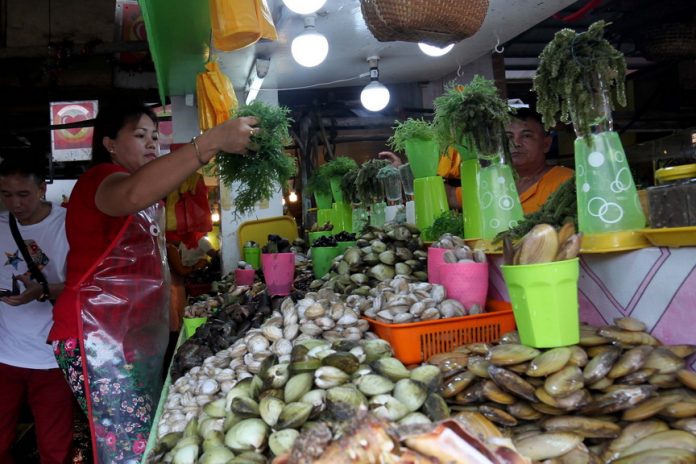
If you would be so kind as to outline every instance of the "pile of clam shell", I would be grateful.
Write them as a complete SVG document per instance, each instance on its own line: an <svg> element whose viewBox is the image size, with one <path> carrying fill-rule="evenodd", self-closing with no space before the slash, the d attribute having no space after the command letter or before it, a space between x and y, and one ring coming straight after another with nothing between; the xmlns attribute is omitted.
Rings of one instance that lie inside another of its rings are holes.
<svg viewBox="0 0 696 464"><path fill-rule="evenodd" d="M480 343L465 345L452 352L433 356L428 363L438 366L445 379L440 391L453 410L478 412L507 431L512 437L519 451L532 459L556 463L608 463L693 462L696 454L696 374L685 368L685 359L696 352L696 345L665 346L645 331L645 325L632 318L615 319L615 325L598 328L582 325L579 344L542 351L520 344L516 332L507 333L497 346Z"/></svg>
<svg viewBox="0 0 696 464"><path fill-rule="evenodd" d="M274 311L259 328L253 328L228 348L220 351L204 360L201 366L194 367L173 383L169 390L167 400L158 427L158 436L171 432L182 432L187 422L199 414L201 406L226 394L238 381L258 373L264 360L271 355L276 355L281 362L288 362L294 344L306 340L321 338L330 341L343 339L358 341L364 338L377 338L369 331L369 322L359 318L359 314L341 301L340 296L326 289L316 292L311 292L295 304L290 297L281 302L280 311Z"/></svg>
<svg viewBox="0 0 696 464"><path fill-rule="evenodd" d="M440 248L448 250L443 255L444 262L449 263L463 263L470 262L483 263L487 261L487 259L484 251L480 249L476 249L472 250L465 242L463 239L457 236L448 233L441 236L439 240L432 245L433 248Z"/></svg>
<svg viewBox="0 0 696 464"><path fill-rule="evenodd" d="M402 424L423 424L441 420L449 416L449 410L443 398L435 392L440 385L441 379L439 369L433 366L422 366L410 371L399 361L391 356L391 347L387 342L379 339L357 341L341 340L333 342L315 339L302 341L295 345L285 362L282 356L271 355L264 360L254 375L239 382L223 396L205 403L200 414L190 420L184 431L159 434L159 444L152 457L167 462L238 462L230 460L241 454L246 462L257 460L263 463L264 456L278 456L290 451L302 428L310 426L312 421L343 421L354 417L358 411L367 407L378 418Z"/></svg>
<svg viewBox="0 0 696 464"><path fill-rule="evenodd" d="M367 296L355 295L347 297L346 304L358 311L364 316L388 324L397 324L457 317L480 312L480 308L475 305L468 311L459 301L446 298L446 290L442 285L410 280L406 277L398 277L391 280L379 283L376 287L372 288Z"/></svg>
<svg viewBox="0 0 696 464"><path fill-rule="evenodd" d="M426 281L427 277L426 269L427 253L424 248L418 229L409 224L401 225L387 224L384 229L372 228L358 239L355 247L351 247L345 250L344 254L339 256L334 260L330 272L321 279L316 280L310 285L311 289L325 288L345 294L356 294L367 295L377 283L387 281L398 275L411 276L417 280Z"/></svg>

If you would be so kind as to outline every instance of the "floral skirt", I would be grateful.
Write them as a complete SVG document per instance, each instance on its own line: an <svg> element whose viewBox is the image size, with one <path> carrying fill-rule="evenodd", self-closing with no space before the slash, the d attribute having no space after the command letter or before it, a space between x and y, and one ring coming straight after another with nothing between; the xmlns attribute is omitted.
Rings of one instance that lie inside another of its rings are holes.
<svg viewBox="0 0 696 464"><path fill-rule="evenodd" d="M93 379L90 383L90 393L92 405L99 405L93 409L99 412L92 417L96 438L92 440L98 448L99 463L139 463L146 448L148 435L151 427L153 413L152 408L153 404L151 396L143 393L125 365L122 374L117 380L113 376ZM79 342L75 338L52 342L55 356L82 410L87 414L87 406L83 368Z"/></svg>

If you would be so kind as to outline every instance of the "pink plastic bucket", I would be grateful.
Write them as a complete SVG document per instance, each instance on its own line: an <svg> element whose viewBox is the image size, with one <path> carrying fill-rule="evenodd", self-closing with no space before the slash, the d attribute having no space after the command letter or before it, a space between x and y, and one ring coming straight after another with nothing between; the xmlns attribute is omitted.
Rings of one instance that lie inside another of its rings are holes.
<svg viewBox="0 0 696 464"><path fill-rule="evenodd" d="M430 246L427 251L427 267L428 281L433 284L441 284L440 267L444 263L443 256L447 249L443 248L437 248Z"/></svg>
<svg viewBox="0 0 696 464"><path fill-rule="evenodd" d="M488 290L488 263L472 263L443 263L440 267L441 284L445 287L448 297L456 300L463 304L467 310L475 304L481 308L485 308Z"/></svg>
<svg viewBox="0 0 696 464"><path fill-rule="evenodd" d="M256 273L255 269L235 269L235 281L237 285L253 285Z"/></svg>
<svg viewBox="0 0 696 464"><path fill-rule="evenodd" d="M284 296L290 294L294 277L295 263L294 253L270 253L261 255L261 262L268 293L271 295L277 295Z"/></svg>

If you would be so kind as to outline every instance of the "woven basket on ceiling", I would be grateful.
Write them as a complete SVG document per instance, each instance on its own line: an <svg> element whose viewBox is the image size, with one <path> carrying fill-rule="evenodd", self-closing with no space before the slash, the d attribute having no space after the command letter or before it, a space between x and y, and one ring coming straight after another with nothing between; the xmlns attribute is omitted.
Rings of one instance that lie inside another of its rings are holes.
<svg viewBox="0 0 696 464"><path fill-rule="evenodd" d="M645 58L651 61L658 61L672 59L687 59L696 58L696 26L690 24L680 23L664 23L646 27L637 41L637 46Z"/></svg>
<svg viewBox="0 0 696 464"><path fill-rule="evenodd" d="M368 27L376 39L382 42L393 41L426 42L433 45L444 46L450 43L455 43L467 38L476 33L481 26L488 10L489 0L361 0L361 7L363 16Z"/></svg>

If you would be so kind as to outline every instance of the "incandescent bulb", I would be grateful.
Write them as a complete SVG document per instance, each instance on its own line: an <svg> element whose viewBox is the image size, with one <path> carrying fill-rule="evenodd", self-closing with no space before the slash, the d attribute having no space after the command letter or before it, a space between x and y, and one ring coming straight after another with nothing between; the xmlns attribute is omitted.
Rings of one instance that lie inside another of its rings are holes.
<svg viewBox="0 0 696 464"><path fill-rule="evenodd" d="M291 53L295 61L299 64L305 67L314 67L323 62L328 54L329 47L327 39L321 34L312 29L308 29L293 40L291 46Z"/></svg>
<svg viewBox="0 0 696 464"><path fill-rule="evenodd" d="M304 15L310 14L315 12L321 8L325 4L326 0L283 0L283 2L287 8L296 13Z"/></svg>

